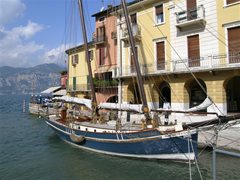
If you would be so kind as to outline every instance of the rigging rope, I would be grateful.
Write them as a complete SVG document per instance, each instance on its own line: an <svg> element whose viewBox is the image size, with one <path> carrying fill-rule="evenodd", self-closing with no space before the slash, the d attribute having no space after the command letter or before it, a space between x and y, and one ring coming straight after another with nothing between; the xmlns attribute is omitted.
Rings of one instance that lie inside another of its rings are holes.
<svg viewBox="0 0 240 180"><path fill-rule="evenodd" d="M219 112L223 115L224 115L223 113L212 99L212 98L208 96L206 91L205 89L195 75L190 69L188 66L181 57L179 53L177 51L173 46L170 41L166 38L165 38L166 42L167 42L178 57L182 63L183 63L185 67L192 76L197 83L200 87L207 97L209 97L209 98ZM141 4L142 8L148 16L150 20L154 23L152 18L149 14L150 13L146 12L146 8L143 4L143 0L141 3L140 1L140 6ZM157 27L158 31L163 35L161 36L166 37L162 30L157 26L156 29Z"/></svg>

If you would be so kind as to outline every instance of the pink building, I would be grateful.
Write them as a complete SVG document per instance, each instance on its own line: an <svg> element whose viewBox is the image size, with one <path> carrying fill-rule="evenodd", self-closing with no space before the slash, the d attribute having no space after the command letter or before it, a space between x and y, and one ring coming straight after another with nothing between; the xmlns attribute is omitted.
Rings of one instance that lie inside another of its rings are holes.
<svg viewBox="0 0 240 180"><path fill-rule="evenodd" d="M60 80L60 84L62 89L66 89L67 82L68 76L68 75L67 71L63 71L59 73L61 74Z"/></svg>
<svg viewBox="0 0 240 180"><path fill-rule="evenodd" d="M117 45L116 22L116 16L112 14L116 9L110 5L106 10L99 12L91 16L95 17L95 22L96 27L95 31L93 35L93 41L95 45L96 51L96 71L94 72L95 76L95 81L94 79L96 90L96 94L98 103L103 102L117 102L118 100L117 96L118 92L118 82L112 78L115 72L117 64Z"/></svg>

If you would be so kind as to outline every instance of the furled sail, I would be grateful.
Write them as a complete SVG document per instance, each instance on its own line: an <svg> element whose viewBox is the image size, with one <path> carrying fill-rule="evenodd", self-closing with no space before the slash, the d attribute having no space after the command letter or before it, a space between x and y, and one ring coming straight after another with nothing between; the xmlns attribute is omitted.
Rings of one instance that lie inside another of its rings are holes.
<svg viewBox="0 0 240 180"><path fill-rule="evenodd" d="M142 104L125 104L109 103L100 103L98 107L101 109L109 109L123 111L133 111L137 112L142 113Z"/></svg>
<svg viewBox="0 0 240 180"><path fill-rule="evenodd" d="M203 110L207 108L211 105L212 105L212 102L208 96L202 103L197 106L191 108L185 111L187 112L191 112Z"/></svg>
<svg viewBox="0 0 240 180"><path fill-rule="evenodd" d="M91 109L91 101L90 99L86 99L74 97L67 96L63 96L61 97L57 97L53 98L53 100L64 101L62 102L72 103L84 105L90 109Z"/></svg>

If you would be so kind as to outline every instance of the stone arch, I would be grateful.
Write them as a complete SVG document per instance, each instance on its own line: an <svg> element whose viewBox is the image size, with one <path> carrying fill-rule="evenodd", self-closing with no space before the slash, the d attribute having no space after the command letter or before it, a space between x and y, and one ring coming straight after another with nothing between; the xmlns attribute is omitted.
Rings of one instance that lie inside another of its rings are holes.
<svg viewBox="0 0 240 180"><path fill-rule="evenodd" d="M224 82L224 86L226 93L227 111L228 113L235 112L240 112L240 80L240 76L234 76L230 78L229 78Z"/></svg>
<svg viewBox="0 0 240 180"><path fill-rule="evenodd" d="M205 83L202 79L197 79L201 86L199 85L195 79L191 79L185 83L185 87L187 91L188 95L188 98L189 108L196 106L200 104L204 101L207 96L208 95L204 92L207 92L207 87ZM201 87L202 85L203 89Z"/></svg>
<svg viewBox="0 0 240 180"><path fill-rule="evenodd" d="M107 100L106 102L117 103L118 101L118 96L116 95L112 95L114 96L110 96Z"/></svg>
<svg viewBox="0 0 240 180"><path fill-rule="evenodd" d="M129 84L127 89L128 93L127 93L128 95L128 99L127 97L128 103L137 104L141 104L142 102L139 90L137 83L133 83L135 82Z"/></svg>
<svg viewBox="0 0 240 180"><path fill-rule="evenodd" d="M171 102L171 89L169 83L165 81L163 81L158 87L158 97L159 105L157 105L161 108L169 106L170 108Z"/></svg>

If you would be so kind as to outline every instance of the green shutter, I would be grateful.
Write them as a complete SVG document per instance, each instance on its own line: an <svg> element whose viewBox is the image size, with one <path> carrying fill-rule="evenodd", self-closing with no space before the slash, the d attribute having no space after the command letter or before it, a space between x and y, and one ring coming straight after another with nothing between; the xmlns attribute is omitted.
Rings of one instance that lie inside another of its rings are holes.
<svg viewBox="0 0 240 180"><path fill-rule="evenodd" d="M69 89L69 82L67 78L66 80L66 86L67 92Z"/></svg>
<svg viewBox="0 0 240 180"><path fill-rule="evenodd" d="M73 77L73 90L76 90L76 77Z"/></svg>

